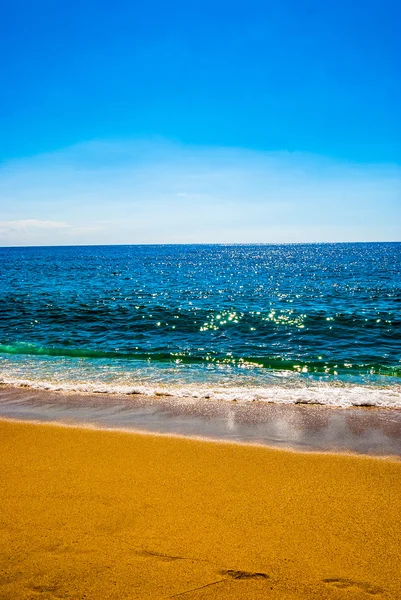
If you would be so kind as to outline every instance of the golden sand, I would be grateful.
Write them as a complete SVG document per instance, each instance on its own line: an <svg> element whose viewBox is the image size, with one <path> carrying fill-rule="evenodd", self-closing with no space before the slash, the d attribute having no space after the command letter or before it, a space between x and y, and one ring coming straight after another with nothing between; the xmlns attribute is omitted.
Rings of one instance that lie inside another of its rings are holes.
<svg viewBox="0 0 401 600"><path fill-rule="evenodd" d="M9 422L0 422L0 599L150 599L290 599L301 598L328 599L401 598L401 461L351 456L297 453L249 446Z"/></svg>

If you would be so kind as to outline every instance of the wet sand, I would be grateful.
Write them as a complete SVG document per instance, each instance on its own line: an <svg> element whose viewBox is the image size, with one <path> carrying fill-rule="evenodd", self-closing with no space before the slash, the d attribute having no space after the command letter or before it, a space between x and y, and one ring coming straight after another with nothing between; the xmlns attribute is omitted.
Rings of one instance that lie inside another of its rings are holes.
<svg viewBox="0 0 401 600"><path fill-rule="evenodd" d="M126 395L54 392L2 385L0 389L0 418L47 422L56 422L74 425L90 425L96 427L195 437L257 444L302 450L348 452L387 456L401 456L401 409L359 408L332 408L327 406L270 404L265 402L246 403L163 396L154 398L135 395Z"/></svg>
<svg viewBox="0 0 401 600"><path fill-rule="evenodd" d="M335 599L401 598L401 462L395 459L273 450L265 447L197 441L189 439L0 421L0 458L2 478L0 489L0 598L4 600L68 598L94 600L141 598L152 600L172 598L193 599Z"/></svg>

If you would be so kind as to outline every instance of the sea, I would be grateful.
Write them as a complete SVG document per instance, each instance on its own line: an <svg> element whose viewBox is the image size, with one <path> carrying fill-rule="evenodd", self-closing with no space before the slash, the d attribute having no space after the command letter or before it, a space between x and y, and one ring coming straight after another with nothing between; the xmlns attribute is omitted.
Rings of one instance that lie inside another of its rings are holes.
<svg viewBox="0 0 401 600"><path fill-rule="evenodd" d="M198 245L149 245L0 248L0 380L1 384L40 390L178 399L197 399L221 402L292 404L315 404L333 407L366 407L401 408L401 243L330 243L322 244Z"/></svg>

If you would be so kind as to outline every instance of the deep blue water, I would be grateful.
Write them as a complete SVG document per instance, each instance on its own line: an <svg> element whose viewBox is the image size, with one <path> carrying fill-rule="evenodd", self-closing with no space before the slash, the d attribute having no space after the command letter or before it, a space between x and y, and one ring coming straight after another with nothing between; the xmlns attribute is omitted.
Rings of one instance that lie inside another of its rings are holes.
<svg viewBox="0 0 401 600"><path fill-rule="evenodd" d="M0 248L0 377L3 381L63 389L80 389L171 394L179 396L205 396L226 398L271 400L280 402L311 401L343 405L361 403L401 406L401 243L362 244L129 246Z"/></svg>

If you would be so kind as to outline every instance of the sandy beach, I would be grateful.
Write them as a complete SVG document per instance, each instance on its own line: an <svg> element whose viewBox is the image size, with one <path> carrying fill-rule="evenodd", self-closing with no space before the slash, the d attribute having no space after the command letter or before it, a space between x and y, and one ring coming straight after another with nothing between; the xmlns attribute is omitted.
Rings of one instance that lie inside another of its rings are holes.
<svg viewBox="0 0 401 600"><path fill-rule="evenodd" d="M160 599L175 598L320 598L335 599L400 598L401 589L401 463L396 459L282 451L262 447L198 441L189 439L0 421L0 435L2 484L0 488L1 518L0 599L73 598L97 599L132 598Z"/></svg>

